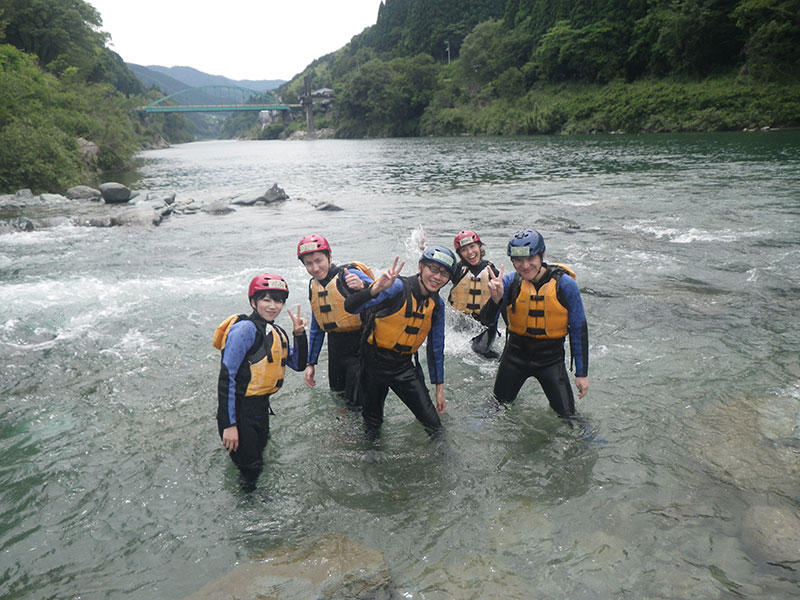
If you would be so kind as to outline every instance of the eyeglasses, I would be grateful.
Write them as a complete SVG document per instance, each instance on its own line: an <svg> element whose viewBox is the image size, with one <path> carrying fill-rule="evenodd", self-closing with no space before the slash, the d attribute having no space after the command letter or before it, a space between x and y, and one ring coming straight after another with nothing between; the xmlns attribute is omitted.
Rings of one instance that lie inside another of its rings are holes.
<svg viewBox="0 0 800 600"><path fill-rule="evenodd" d="M444 276L450 278L450 270L444 267L441 267L427 263L425 265L433 274L438 275Z"/></svg>

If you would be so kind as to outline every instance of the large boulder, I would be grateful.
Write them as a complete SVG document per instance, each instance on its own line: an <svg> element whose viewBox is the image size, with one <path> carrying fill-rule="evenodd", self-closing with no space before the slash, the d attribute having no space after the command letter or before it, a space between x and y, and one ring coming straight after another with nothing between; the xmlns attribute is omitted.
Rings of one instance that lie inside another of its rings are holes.
<svg viewBox="0 0 800 600"><path fill-rule="evenodd" d="M269 598L275 600L352 600L356 599L383 600L395 600L400 598L393 588L390 571L381 552L364 547L347 537L330 535L317 540L303 548L284 548L264 557L264 562L250 562L237 566L229 573L213 581L186 599L189 600L216 600L220 598Z"/></svg>
<svg viewBox="0 0 800 600"><path fill-rule="evenodd" d="M800 557L800 518L791 508L761 505L757 505L748 509L742 521L742 540L749 556L766 564L781 565L788 569L793 569Z"/></svg>
<svg viewBox="0 0 800 600"><path fill-rule="evenodd" d="M121 203L128 202L131 198L132 195L131 190L122 184L114 182L108 182L100 185L99 189L103 198L106 203Z"/></svg>
<svg viewBox="0 0 800 600"><path fill-rule="evenodd" d="M66 192L66 198L73 200L98 200L102 198L102 195L100 191L89 186L84 185L80 185L69 188Z"/></svg>

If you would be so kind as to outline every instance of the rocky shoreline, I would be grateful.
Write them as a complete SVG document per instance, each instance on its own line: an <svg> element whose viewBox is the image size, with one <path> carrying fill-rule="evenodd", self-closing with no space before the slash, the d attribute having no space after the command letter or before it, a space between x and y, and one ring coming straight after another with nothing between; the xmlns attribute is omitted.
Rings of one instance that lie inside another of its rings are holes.
<svg viewBox="0 0 800 600"><path fill-rule="evenodd" d="M236 210L236 206L266 205L288 200L290 196L276 183L266 190L258 189L208 201L199 201L192 198L178 198L174 191L149 192L134 191L120 183L110 182L99 185L99 189L83 185L68 189L64 195L48 193L35 195L28 189L19 190L14 194L0 195L0 233L25 232L62 225L97 227L109 227L129 225L156 226L171 215L187 215L201 212L217 215L227 214ZM334 205L316 205L319 210L338 210Z"/></svg>

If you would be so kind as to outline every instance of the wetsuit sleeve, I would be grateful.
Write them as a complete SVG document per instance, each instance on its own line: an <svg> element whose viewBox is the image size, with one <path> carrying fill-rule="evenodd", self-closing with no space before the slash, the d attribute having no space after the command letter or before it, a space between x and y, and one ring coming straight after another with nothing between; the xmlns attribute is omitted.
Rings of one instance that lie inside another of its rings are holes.
<svg viewBox="0 0 800 600"><path fill-rule="evenodd" d="M358 314L369 308L379 304L402 293L404 285L402 280L397 278L389 288L383 291L373 298L368 287L356 292L345 300L345 310L352 314Z"/></svg>
<svg viewBox="0 0 800 600"><path fill-rule="evenodd" d="M578 285L570 276L564 275L559 279L558 284L562 292L562 296L567 303L568 315L568 328L571 352L575 361L575 376L580 377L588 377L588 365L589 361L588 350L588 328L581 296Z"/></svg>
<svg viewBox="0 0 800 600"><path fill-rule="evenodd" d="M515 275L515 273L508 273L503 276L503 286L504 288L503 295L499 304L495 303L491 297L482 308L477 318L483 325L490 326L497 323L500 314L507 304L508 298L507 298L509 289Z"/></svg>
<svg viewBox="0 0 800 600"><path fill-rule="evenodd" d="M325 337L325 332L319 325L312 310L310 329L310 338L307 364L312 365L316 365L322 348Z"/></svg>
<svg viewBox="0 0 800 600"><path fill-rule="evenodd" d="M308 342L306 333L305 331L300 335L294 335L293 344L290 350L286 365L296 371L303 371L307 365L306 357L308 356Z"/></svg>
<svg viewBox="0 0 800 600"><path fill-rule="evenodd" d="M222 355L218 389L218 417L222 422L225 428L236 424L236 377L241 366L256 337L256 325L250 321L244 320L236 323L230 327Z"/></svg>
<svg viewBox="0 0 800 600"><path fill-rule="evenodd" d="M427 360L429 373L431 384L438 384L444 382L444 363L445 309L443 300L439 297L437 306L433 313L431 329L427 339Z"/></svg>

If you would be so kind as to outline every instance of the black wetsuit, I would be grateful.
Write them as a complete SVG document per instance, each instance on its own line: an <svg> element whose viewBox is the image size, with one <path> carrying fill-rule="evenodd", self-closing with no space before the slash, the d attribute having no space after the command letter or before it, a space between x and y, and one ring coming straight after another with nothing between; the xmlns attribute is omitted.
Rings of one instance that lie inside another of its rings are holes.
<svg viewBox="0 0 800 600"><path fill-rule="evenodd" d="M432 401L419 364L414 355L401 353L370 344L365 339L361 351L362 360L359 378L359 393L366 430L370 438L375 438L383 422L385 400L390 388L395 393L421 423L430 435L435 435L442 430L440 418ZM408 290L415 304L429 300L435 302L430 333L426 339L429 372L432 384L443 383L444 313L444 304L438 294L423 296L420 289L419 277L414 276L406 278L398 278L391 287L373 298L368 287L346 299L345 307L348 312L358 313L368 311L364 319L367 339L372 318L395 313L405 304Z"/></svg>

